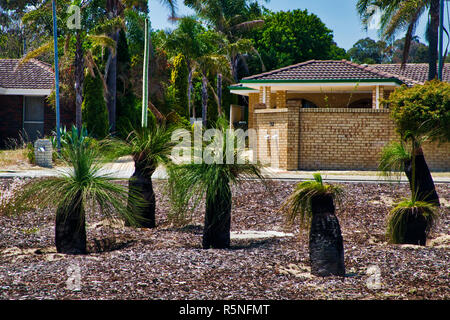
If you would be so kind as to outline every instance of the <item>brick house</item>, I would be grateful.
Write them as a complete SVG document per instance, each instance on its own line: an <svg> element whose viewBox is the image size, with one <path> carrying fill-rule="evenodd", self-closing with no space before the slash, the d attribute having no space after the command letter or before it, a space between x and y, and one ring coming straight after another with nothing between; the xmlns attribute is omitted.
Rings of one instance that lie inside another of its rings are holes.
<svg viewBox="0 0 450 320"><path fill-rule="evenodd" d="M229 87L232 93L248 97L248 128L255 129L258 133L255 153L258 159L266 163L273 163L274 155L278 160L277 166L281 169L290 170L316 170L320 169L337 170L376 170L381 149L390 141L397 138L393 121L389 118L389 108L381 100L388 97L391 92L403 84L410 86L424 83L428 75L428 64L407 64L403 70L398 64L361 65L344 60L336 61L324 61L313 60L241 79L241 83ZM434 143L424 145L425 156L432 171L450 171L450 144L440 144ZM230 120L235 125L244 119L244 106L231 106ZM444 81L450 81L450 63L444 66Z"/></svg>
<svg viewBox="0 0 450 320"><path fill-rule="evenodd" d="M33 59L19 67L19 59L0 59L0 147L5 147L11 139L19 139L22 137L27 140L32 141L41 136L50 134L56 127L56 117L55 110L46 102L46 97L50 95L53 90L54 84L54 74L51 66L38 60ZM69 108L61 108L61 120L62 124L70 124L74 122L73 119L74 112Z"/></svg>

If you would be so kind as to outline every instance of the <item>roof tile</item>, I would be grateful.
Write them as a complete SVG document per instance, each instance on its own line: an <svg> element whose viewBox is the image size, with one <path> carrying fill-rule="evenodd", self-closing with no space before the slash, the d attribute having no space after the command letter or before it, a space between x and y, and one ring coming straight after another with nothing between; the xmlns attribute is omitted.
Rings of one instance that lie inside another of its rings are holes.
<svg viewBox="0 0 450 320"><path fill-rule="evenodd" d="M53 89L54 79L54 74L51 66L43 62L33 59L19 66L20 59L0 59L0 87L7 89Z"/></svg>

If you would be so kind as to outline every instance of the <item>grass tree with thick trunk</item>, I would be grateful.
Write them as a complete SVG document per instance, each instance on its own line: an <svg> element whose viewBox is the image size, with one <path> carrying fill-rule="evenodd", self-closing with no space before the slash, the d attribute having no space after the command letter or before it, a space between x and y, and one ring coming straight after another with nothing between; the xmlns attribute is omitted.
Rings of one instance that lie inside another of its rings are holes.
<svg viewBox="0 0 450 320"><path fill-rule="evenodd" d="M70 143L63 147L61 161L65 162L70 169L59 176L40 179L34 179L24 185L23 189L16 193L16 197L12 198L8 208L12 212L18 212L40 208L56 208L55 233L55 244L58 252L68 254L86 254L86 231L85 226L87 209L93 209L109 218L116 217L122 217L135 224L142 201L135 194L130 195L126 186L115 183L117 179L103 173L101 153L74 127L70 136Z"/></svg>
<svg viewBox="0 0 450 320"><path fill-rule="evenodd" d="M172 142L172 133L178 125L174 124L166 125L165 122L158 122L151 112L147 127L139 127L132 130L124 141L115 139L111 139L103 143L103 147L106 152L110 153L115 157L130 155L133 157L135 170L129 181L129 187L132 204L134 195L138 194L140 198L144 200L139 211L140 218L136 226L146 228L154 228L156 225L155 215L156 207L156 200L152 180L152 175L160 165L165 165L171 162L170 158L175 142Z"/></svg>
<svg viewBox="0 0 450 320"><path fill-rule="evenodd" d="M190 219L185 217L187 212L195 212L201 204L205 204L205 213L202 245L203 249L224 249L230 247L230 237L232 202L232 185L239 185L251 178L263 179L258 164L251 163L244 157L237 146L242 146L243 138L232 130L228 130L228 125L222 117L216 122L216 130L210 144L205 149L205 154L210 154L209 157L195 158L197 151L204 155L202 150L194 150L194 158L186 163L174 164L169 167L169 192L172 205L173 217L182 218L177 221ZM228 147L225 147L228 140Z"/></svg>
<svg viewBox="0 0 450 320"><path fill-rule="evenodd" d="M340 227L339 222L335 214L335 200L339 200L342 193L342 187L335 185L324 184L321 175L317 173L314 176L314 180L301 182L297 184L293 192L282 205L281 211L285 212L287 220L289 224L299 223L301 227L309 227L309 250L311 269L311 274L319 276L345 276L345 270L343 240Z"/></svg>
<svg viewBox="0 0 450 320"><path fill-rule="evenodd" d="M392 93L387 101L390 105L391 115L395 123L397 131L400 137L400 141L389 145L383 150L379 169L386 173L402 170L408 178L412 193L418 201L427 201L439 206L439 198L428 166L424 156L423 147L424 143L437 142L445 143L437 146L445 149L446 143L450 141L450 84L436 80L427 82L423 85L417 85L411 88L403 86Z"/></svg>
<svg viewBox="0 0 450 320"><path fill-rule="evenodd" d="M450 84L435 80L410 88L403 86L392 93L389 99L391 114L400 137L400 142L392 142L382 150L379 170L388 176L394 172L398 173L403 171L408 179L412 198L400 202L391 212L388 218L388 237L392 242L425 245L428 233L438 216L436 207L440 206L439 196L436 190L431 173L424 156L423 145L428 142L444 142L437 147L448 148L447 144L450 140Z"/></svg>

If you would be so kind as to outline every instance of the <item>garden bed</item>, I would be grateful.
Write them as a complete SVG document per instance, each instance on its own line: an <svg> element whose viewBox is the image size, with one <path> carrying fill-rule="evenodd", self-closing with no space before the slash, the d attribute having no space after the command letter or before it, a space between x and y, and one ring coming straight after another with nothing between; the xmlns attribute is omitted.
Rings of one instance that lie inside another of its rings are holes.
<svg viewBox="0 0 450 320"><path fill-rule="evenodd" d="M406 184L345 184L346 195L336 212L341 225L344 241L346 278L334 277L323 278L310 276L309 269L308 234L293 227L286 227L282 216L277 210L292 188L294 182L270 182L268 190L258 182L250 182L239 189L233 189L232 231L271 231L267 238L255 237L233 237L230 250L201 250L203 212L199 209L190 224L182 228L170 225L167 219L169 205L166 197L162 194L164 181L154 184L157 194L157 229L135 229L123 226L122 221L108 222L91 210L87 219L88 255L76 256L57 254L54 245L54 211L47 210L11 217L0 215L0 299L450 299L450 276L449 221L450 185L437 185L437 190L444 202L441 211L445 216L433 230L431 242L428 247L389 245L385 239L385 216L394 200L408 195L409 189ZM366 273L370 266L381 272L379 286L368 286L374 278ZM72 270L79 270L80 280L79 286L74 287L67 280L75 274ZM12 181L0 181L0 189ZM283 236L282 232L295 234Z"/></svg>

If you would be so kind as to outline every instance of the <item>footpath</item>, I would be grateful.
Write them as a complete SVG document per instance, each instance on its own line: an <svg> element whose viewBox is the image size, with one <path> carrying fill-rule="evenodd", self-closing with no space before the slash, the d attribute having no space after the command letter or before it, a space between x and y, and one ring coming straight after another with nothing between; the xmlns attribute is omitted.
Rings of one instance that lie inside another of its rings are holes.
<svg viewBox="0 0 450 320"><path fill-rule="evenodd" d="M265 168L262 170L264 176L269 179L285 181L301 181L311 179L314 172L321 172L324 181L334 182L377 183L395 183L399 182L406 183L408 178L403 174L399 177L394 177L388 178L381 176L377 171L335 171L331 170L315 171L284 171L272 168ZM62 167L50 168L33 167L26 169L16 169L0 168L0 179L19 178L34 178L56 176L66 173L71 169ZM126 179L132 176L134 169L134 164L131 158L124 158L113 163L109 163L105 165L101 173L106 174L119 179ZM432 172L434 182L438 184L450 184L450 172ZM159 167L151 178L153 179L166 179L167 175L163 167Z"/></svg>

